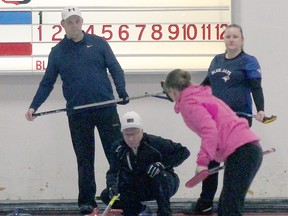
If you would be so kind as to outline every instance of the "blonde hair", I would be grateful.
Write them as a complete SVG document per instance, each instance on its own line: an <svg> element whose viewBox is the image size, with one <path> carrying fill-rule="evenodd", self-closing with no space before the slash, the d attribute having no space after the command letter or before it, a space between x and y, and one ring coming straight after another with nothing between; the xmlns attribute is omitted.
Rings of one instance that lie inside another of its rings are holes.
<svg viewBox="0 0 288 216"><path fill-rule="evenodd" d="M225 31L230 28L238 28L240 32L242 38L244 39L243 30L241 26L237 24L231 24L226 27Z"/></svg>
<svg viewBox="0 0 288 216"><path fill-rule="evenodd" d="M167 75L165 82L165 87L168 91L169 88L173 88L178 90L181 91L188 87L190 84L191 86L191 76L189 72L180 69L176 69L172 71Z"/></svg>

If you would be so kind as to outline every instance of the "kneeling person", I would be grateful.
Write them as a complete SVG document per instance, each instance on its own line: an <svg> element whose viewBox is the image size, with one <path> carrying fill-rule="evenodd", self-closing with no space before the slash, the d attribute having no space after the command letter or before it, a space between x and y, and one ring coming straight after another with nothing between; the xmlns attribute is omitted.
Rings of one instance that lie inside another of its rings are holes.
<svg viewBox="0 0 288 216"><path fill-rule="evenodd" d="M172 215L170 205L170 198L177 192L179 185L179 179L176 173L174 173L173 167L179 166L183 161L189 157L190 153L188 149L180 144L164 138L144 133L141 118L136 112L132 111L126 113L121 120L122 127L123 139L115 142L112 147L111 164L106 176L107 184L107 188L102 191L101 198L106 205L114 195L120 193L120 200L115 203L114 208L122 208L125 216L134 216L143 213L148 213L152 214L149 208L140 202L145 201L157 200L158 208L157 215L166 216Z"/></svg>

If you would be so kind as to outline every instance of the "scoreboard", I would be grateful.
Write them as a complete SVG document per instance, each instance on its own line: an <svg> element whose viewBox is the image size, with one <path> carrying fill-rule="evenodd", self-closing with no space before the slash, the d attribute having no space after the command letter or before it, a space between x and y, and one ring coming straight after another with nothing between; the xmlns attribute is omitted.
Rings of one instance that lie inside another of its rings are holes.
<svg viewBox="0 0 288 216"><path fill-rule="evenodd" d="M126 73L156 73L167 72L176 68L180 68L192 71L206 71L212 59L216 54L224 52L223 33L227 25L231 23L231 0L181 0L175 1L165 0L104 0L83 0L79 1L73 0L21 0L17 1L9 0L1 0L0 5L0 73L10 74L21 73L31 74L44 72L48 62L48 56L52 47L56 45L65 35L64 30L60 24L62 8L68 6L78 6L82 12L82 16L84 20L83 29L87 33L99 35L108 41L122 67Z"/></svg>

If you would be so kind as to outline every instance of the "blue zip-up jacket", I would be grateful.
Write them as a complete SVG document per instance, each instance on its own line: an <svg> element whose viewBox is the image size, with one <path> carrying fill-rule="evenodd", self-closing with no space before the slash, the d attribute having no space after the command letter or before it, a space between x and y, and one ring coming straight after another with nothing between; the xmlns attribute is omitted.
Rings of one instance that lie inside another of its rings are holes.
<svg viewBox="0 0 288 216"><path fill-rule="evenodd" d="M112 86L107 72L109 71L115 84L118 95L124 94L126 92L125 85L124 73L113 52L108 43L101 37L95 35L91 35L83 32L84 36L82 40L78 42L69 39L65 36L63 40L53 47L49 55L47 68L34 98L30 106L32 108L36 111L48 97L52 90L57 79L58 75L60 75L62 82L62 88L63 94L67 102L66 106L68 109L67 114L69 115L76 112L80 112L84 110L69 110L69 108L92 103L101 102L115 99L113 93ZM111 104L108 106L116 106L116 104Z"/></svg>

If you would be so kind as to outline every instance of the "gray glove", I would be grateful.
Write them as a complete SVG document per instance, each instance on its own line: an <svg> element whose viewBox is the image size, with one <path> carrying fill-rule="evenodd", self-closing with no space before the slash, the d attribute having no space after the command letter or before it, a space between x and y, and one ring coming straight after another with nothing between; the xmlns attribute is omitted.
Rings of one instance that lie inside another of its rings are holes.
<svg viewBox="0 0 288 216"><path fill-rule="evenodd" d="M164 166L161 162L156 162L154 163L153 163L148 166L147 173L151 178L153 178L160 173L164 171L165 167Z"/></svg>

